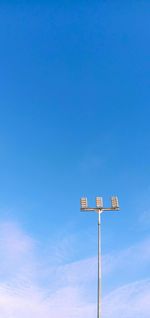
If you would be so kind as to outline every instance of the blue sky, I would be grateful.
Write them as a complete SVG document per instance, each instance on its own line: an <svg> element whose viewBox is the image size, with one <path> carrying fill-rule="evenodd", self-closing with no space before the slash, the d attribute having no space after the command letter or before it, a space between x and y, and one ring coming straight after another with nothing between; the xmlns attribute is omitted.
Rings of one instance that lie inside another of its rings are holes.
<svg viewBox="0 0 150 318"><path fill-rule="evenodd" d="M0 312L6 317L24 318L23 311L26 307L25 317L40 317L44 314L48 317L59 318L61 313L71 318L79 318L84 315L94 318L96 310L96 258L97 250L96 215L84 215L79 212L79 198L84 195L88 197L90 206L94 204L95 195L103 195L106 206L110 204L109 199L111 195L118 194L121 209L119 213L106 213L102 218L103 288L104 317L118 318L126 307L126 318L142 317L147 318L150 309L148 300L149 296L149 273L150 255L148 247L150 240L149 232L150 226L149 196L150 192L149 172L150 152L149 147L150 131L149 126L150 106L149 78L150 60L150 38L149 1L94 1L42 1L6 1L0 3L0 37L1 41L0 60L0 177L0 233L0 253L2 261L0 272ZM32 306L26 306L32 297ZM64 303L67 297L70 308ZM132 304L129 298L134 299ZM74 308L73 314L70 307Z"/></svg>

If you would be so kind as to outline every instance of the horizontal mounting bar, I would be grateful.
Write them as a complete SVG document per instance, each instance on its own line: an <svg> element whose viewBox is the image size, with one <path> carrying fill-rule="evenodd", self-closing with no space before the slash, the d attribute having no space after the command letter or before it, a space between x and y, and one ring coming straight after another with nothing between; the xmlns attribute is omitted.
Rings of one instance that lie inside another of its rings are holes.
<svg viewBox="0 0 150 318"><path fill-rule="evenodd" d="M87 212L85 211L90 212L96 212L111 211L118 211L121 209L117 208L82 208L79 210L83 211Z"/></svg>

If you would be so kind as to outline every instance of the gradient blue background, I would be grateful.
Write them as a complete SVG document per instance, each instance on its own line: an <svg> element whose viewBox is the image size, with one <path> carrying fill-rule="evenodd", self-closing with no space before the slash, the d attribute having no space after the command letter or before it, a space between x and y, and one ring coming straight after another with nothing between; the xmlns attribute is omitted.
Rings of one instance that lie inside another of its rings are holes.
<svg viewBox="0 0 150 318"><path fill-rule="evenodd" d="M44 244L49 237L56 239L68 233L78 235L78 243L74 245L74 251L67 262L95 255L97 250L96 237L96 216L81 214L79 208L79 198L84 195L88 197L90 206L94 204L95 195L103 195L106 206L110 204L109 197L114 194L118 195L122 212L106 214L102 218L102 245L103 253L124 248L147 237L149 229L139 221L143 212L149 208L150 182L149 178L150 168L150 131L149 127L150 115L150 83L149 79L150 63L150 22L149 15L150 1L17 1L5 2L0 5L0 136L0 198L1 220L14 220L21 223L25 230ZM141 274L143 278L147 275L146 271Z"/></svg>

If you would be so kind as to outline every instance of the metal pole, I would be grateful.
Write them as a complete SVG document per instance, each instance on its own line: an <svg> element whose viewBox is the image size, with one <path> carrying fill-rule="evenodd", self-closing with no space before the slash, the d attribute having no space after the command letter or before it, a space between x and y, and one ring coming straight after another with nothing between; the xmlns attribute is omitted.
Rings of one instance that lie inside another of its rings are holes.
<svg viewBox="0 0 150 318"><path fill-rule="evenodd" d="M98 291L97 308L97 318L101 318L101 303L102 305L101 298L101 221L100 210L98 213Z"/></svg>
<svg viewBox="0 0 150 318"><path fill-rule="evenodd" d="M103 206L103 201L102 197L96 197L96 207L88 207L88 202L86 197L82 197L80 200L81 208L80 206L81 211L97 212L98 216L98 279L97 298L97 318L102 318L102 296L101 289L102 291L101 284L101 276L102 278L101 271L101 213L105 211L118 211L120 210L117 196L112 196L111 199L111 207L108 208Z"/></svg>

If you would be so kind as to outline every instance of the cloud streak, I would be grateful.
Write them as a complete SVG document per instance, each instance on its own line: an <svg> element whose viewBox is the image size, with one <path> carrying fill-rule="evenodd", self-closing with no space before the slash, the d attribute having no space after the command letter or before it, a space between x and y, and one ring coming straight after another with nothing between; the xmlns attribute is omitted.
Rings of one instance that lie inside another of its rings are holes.
<svg viewBox="0 0 150 318"><path fill-rule="evenodd" d="M147 318L149 317L150 309L150 280L143 280L145 281L140 281L129 284L119 288L110 293L109 295L105 297L103 306L104 316L106 318L110 317L110 316L114 318L134 318L134 317L138 318L142 317L143 318Z"/></svg>
<svg viewBox="0 0 150 318"><path fill-rule="evenodd" d="M40 256L40 250L36 254L37 243L21 229L19 225L12 223L1 223L0 230L0 256L3 260L0 267L0 316L4 318L34 318L32 317L42 318L44 314L47 317L59 318L64 316L71 318L82 318L85 314L87 318L96 317L96 291L97 261L97 257L81 260L76 262L60 264L56 266L49 262L49 254L43 263ZM150 298L150 280L139 280L113 289L103 297L103 314L104 318L112 317L113 318L133 318L137 317L148 318L150 310L149 300ZM128 271L138 263L141 268L150 264L149 239L148 239L128 248L123 251L105 255L103 258L104 277L108 277L113 273L118 273L122 268L123 263Z"/></svg>

